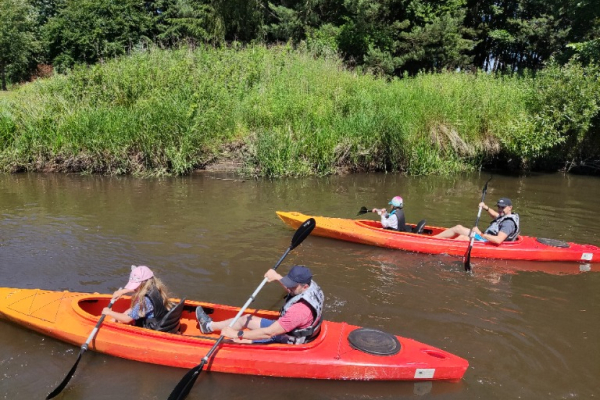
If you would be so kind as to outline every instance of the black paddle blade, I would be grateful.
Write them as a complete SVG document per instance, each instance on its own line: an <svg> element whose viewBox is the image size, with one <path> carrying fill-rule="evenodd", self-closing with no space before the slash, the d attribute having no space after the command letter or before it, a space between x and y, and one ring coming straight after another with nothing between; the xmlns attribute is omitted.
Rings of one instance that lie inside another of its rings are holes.
<svg viewBox="0 0 600 400"><path fill-rule="evenodd" d="M167 400L181 400L185 399L191 390L194 384L201 372L206 361L202 360L202 362L197 366L188 371L173 390Z"/></svg>
<svg viewBox="0 0 600 400"><path fill-rule="evenodd" d="M470 272L471 270L471 266L470 261L471 255L472 245L470 245L465 255L464 262L464 267L466 272Z"/></svg>
<svg viewBox="0 0 600 400"><path fill-rule="evenodd" d="M364 206L362 207L361 208L357 214L357 216L365 214L369 212L371 210L369 210Z"/></svg>
<svg viewBox="0 0 600 400"><path fill-rule="evenodd" d="M309 236L312 231L316 225L314 218L310 218L304 222L297 230L294 235L291 242L290 250L292 250L303 242L306 237Z"/></svg>
<svg viewBox="0 0 600 400"><path fill-rule="evenodd" d="M52 399L62 392L62 391L66 386L74 374L80 360L84 352L83 348L80 352L78 357L75 363L64 379L58 387L46 397L46 400Z"/></svg>

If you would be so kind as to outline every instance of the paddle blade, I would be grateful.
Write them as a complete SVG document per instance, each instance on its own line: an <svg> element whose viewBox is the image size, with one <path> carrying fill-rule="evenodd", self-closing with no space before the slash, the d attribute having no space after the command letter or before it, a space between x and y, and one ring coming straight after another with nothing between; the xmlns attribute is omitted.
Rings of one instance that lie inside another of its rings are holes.
<svg viewBox="0 0 600 400"><path fill-rule="evenodd" d="M74 374L80 360L84 351L83 348L80 352L78 357L75 363L71 369L58 387L46 397L46 400L52 399L62 392L62 391L66 386Z"/></svg>
<svg viewBox="0 0 600 400"><path fill-rule="evenodd" d="M468 249L466 255L465 253L464 262L464 267L466 272L470 272L471 270L471 265L470 260L471 256L472 244L471 244Z"/></svg>
<svg viewBox="0 0 600 400"><path fill-rule="evenodd" d="M310 218L304 222L297 230L294 235L291 242L290 250L292 250L303 242L306 237L309 236L312 231L316 225L314 218Z"/></svg>
<svg viewBox="0 0 600 400"><path fill-rule="evenodd" d="M370 210L368 209L365 206L361 207L361 208L357 214L357 216L365 214L369 212Z"/></svg>
<svg viewBox="0 0 600 400"><path fill-rule="evenodd" d="M204 360L197 366L188 371L173 390L167 400L181 400L185 399L191 390L194 384L203 368L205 362Z"/></svg>

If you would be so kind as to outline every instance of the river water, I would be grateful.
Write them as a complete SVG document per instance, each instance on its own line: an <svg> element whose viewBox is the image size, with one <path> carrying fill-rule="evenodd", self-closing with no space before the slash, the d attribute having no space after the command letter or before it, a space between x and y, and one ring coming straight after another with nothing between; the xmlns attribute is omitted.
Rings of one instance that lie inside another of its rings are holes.
<svg viewBox="0 0 600 400"><path fill-rule="evenodd" d="M398 175L366 174L324 178L275 180L245 180L235 176L204 173L187 177L158 179L42 174L0 175L0 286L109 293L126 283L131 264L147 264L166 282L174 296L241 306L288 247L294 230L284 225L275 215L275 210L300 211L306 214L354 218L361 206L384 207L392 196L403 195L408 223L425 218L432 225L474 224L482 187L489 175L481 174L441 177L409 178ZM286 258L279 271L284 274L293 264L308 264L326 295L325 318L378 329L425 342L467 359L471 365L459 383L353 382L298 380L202 373L188 399L391 399L406 398L465 399L587 399L600 397L600 264L513 262L472 259L473 275L464 273L461 259L440 255L413 254L310 236ZM489 185L486 201L492 206L499 197L509 196L521 217L523 234L600 245L600 178L555 174L520 177L495 175ZM41 399L56 387L75 362L80 349L0 320L0 399ZM87 351L63 395L62 399L166 399L186 370L139 363ZM278 309L282 292L276 285L265 285L252 307Z"/></svg>

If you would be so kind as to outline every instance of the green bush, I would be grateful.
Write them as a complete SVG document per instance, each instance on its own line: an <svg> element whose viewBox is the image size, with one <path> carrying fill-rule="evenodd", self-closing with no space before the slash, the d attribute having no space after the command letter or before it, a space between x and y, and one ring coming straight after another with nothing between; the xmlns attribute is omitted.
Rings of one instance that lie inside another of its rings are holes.
<svg viewBox="0 0 600 400"><path fill-rule="evenodd" d="M317 57L308 50L295 50L287 45L268 48L264 46L220 48L206 47L168 51L152 49L94 66L78 66L66 74L28 84L0 100L0 168L6 171L43 170L142 175L183 174L221 160L237 159L245 172L262 177L324 175L345 171L398 171L416 175L453 173L477 169L504 154L523 161L548 157L578 157L567 145L582 149L594 131L593 121L598 115L598 70L573 64L563 68L554 65L537 77L499 77L484 73L449 72L388 80L369 74L346 69L336 56Z"/></svg>

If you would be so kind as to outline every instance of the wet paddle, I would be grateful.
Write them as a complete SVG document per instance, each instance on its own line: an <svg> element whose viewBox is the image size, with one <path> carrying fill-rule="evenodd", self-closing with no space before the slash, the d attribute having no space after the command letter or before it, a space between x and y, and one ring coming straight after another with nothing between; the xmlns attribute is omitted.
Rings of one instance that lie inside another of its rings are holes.
<svg viewBox="0 0 600 400"><path fill-rule="evenodd" d="M80 360L83 354L88 348L91 341L93 340L97 333L106 316L107 315L102 315L98 321L96 325L90 334L86 341L81 347L78 357L75 363L71 369L58 387L46 397L46 400L52 399L58 395L66 386L74 374ZM111 299L110 303L108 304L108 308L111 308L116 300L117 299Z"/></svg>
<svg viewBox="0 0 600 400"><path fill-rule="evenodd" d="M473 229L472 227L469 233L470 240L468 248L466 253L464 257L464 266L466 272L471 271L471 267L470 263L471 251L473 246L474 240ZM491 181L492 177L491 175L490 178L486 182L483 188L481 202L484 202L487 190L488 183ZM481 215L482 209L481 205L479 208L475 224L477 226Z"/></svg>
<svg viewBox="0 0 600 400"><path fill-rule="evenodd" d="M205 365L223 340L225 336L221 335L217 341L205 356L202 358L201 363L187 372L174 389L167 400L180 400L185 399ZM316 224L314 219L310 218L303 223L296 231L291 241L291 244L279 260L272 269L276 270L288 254L291 251L303 242L306 237L312 232ZM229 326L233 326L257 295L264 285L269 281L266 277L250 297L231 322Z"/></svg>
<svg viewBox="0 0 600 400"><path fill-rule="evenodd" d="M372 209L368 209L364 206L362 207L361 208L357 214L357 216L365 214L369 212L372 212Z"/></svg>

